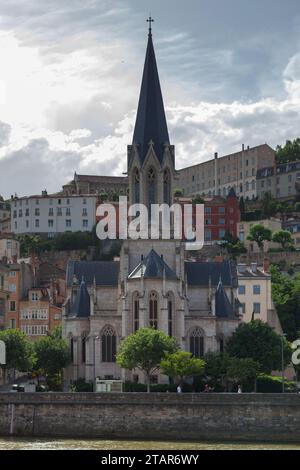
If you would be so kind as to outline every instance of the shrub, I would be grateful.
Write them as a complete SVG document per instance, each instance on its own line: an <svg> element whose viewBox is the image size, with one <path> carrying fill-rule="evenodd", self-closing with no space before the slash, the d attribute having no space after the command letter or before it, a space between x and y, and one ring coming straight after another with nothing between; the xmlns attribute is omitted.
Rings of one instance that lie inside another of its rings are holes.
<svg viewBox="0 0 300 470"><path fill-rule="evenodd" d="M257 380L257 392L262 393L281 393L282 391L282 381L281 377L277 376L273 376L264 374L260 374ZM285 391L288 392L293 392L297 391L297 387L295 382L285 380Z"/></svg>

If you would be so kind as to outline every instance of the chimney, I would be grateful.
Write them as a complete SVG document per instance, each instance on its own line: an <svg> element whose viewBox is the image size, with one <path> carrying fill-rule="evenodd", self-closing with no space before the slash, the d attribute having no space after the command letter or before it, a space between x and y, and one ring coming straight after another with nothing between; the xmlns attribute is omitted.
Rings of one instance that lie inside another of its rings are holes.
<svg viewBox="0 0 300 470"><path fill-rule="evenodd" d="M244 143L243 145L242 143L242 151L244 151L245 147Z"/></svg>
<svg viewBox="0 0 300 470"><path fill-rule="evenodd" d="M268 272L269 270L270 264L270 260L268 258L264 258L263 263L263 270L264 272Z"/></svg>
<svg viewBox="0 0 300 470"><path fill-rule="evenodd" d="M250 150L250 146L248 144L247 149L248 150Z"/></svg>
<svg viewBox="0 0 300 470"><path fill-rule="evenodd" d="M257 271L257 264L256 262L252 262L251 265L251 271L254 273L258 272Z"/></svg>
<svg viewBox="0 0 300 470"><path fill-rule="evenodd" d="M245 273L246 269L246 265L243 263L238 263L237 266L238 273L242 274Z"/></svg>
<svg viewBox="0 0 300 470"><path fill-rule="evenodd" d="M216 160L218 157L218 152L215 152L214 157Z"/></svg>

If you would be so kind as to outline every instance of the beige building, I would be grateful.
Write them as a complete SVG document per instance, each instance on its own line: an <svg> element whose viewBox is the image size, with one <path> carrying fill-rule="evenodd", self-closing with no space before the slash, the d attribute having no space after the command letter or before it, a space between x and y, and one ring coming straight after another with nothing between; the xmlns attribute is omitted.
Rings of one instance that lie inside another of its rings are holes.
<svg viewBox="0 0 300 470"><path fill-rule="evenodd" d="M256 175L258 170L267 166L271 166L275 164L275 152L268 144L263 144L252 148L243 146L241 151L228 155L219 158L216 152L214 159L185 168L178 171L178 178L176 185L184 191L184 196L191 196L197 194L208 196L218 195L227 196L232 186L238 196L248 200L253 199L257 196L256 183Z"/></svg>
<svg viewBox="0 0 300 470"><path fill-rule="evenodd" d="M8 284L9 268L3 264L1 262L0 265L0 330L3 330L5 328L5 324L6 314L8 306L8 297L9 295Z"/></svg>
<svg viewBox="0 0 300 470"><path fill-rule="evenodd" d="M274 198L285 201L293 199L299 194L300 184L300 160L288 163L274 165L259 169L257 173L257 196L261 199L266 193L270 193Z"/></svg>
<svg viewBox="0 0 300 470"><path fill-rule="evenodd" d="M109 176L87 175L80 175L75 172L73 180L63 186L63 194L68 195L93 194L100 195L105 192L108 196L108 199L111 200L115 194L120 195L126 195L128 192L128 178L125 176Z"/></svg>
<svg viewBox="0 0 300 470"><path fill-rule="evenodd" d="M241 263L237 265L237 272L239 288L238 289L238 298L241 304L241 310L243 314L243 322L250 322L253 317L269 324L278 334L282 333L280 322L271 297L271 274L265 270L263 266L259 266L255 263L251 263L250 267Z"/></svg>
<svg viewBox="0 0 300 470"><path fill-rule="evenodd" d="M12 236L1 236L0 234L0 259L1 261L4 257L7 261L12 261L16 262L19 257L20 259L20 242L17 240Z"/></svg>
<svg viewBox="0 0 300 470"><path fill-rule="evenodd" d="M250 232L252 226L260 224L274 232L282 229L282 224L280 220L275 218L269 218L271 219L258 220L260 221L242 222L238 223L238 238L242 241L249 252L254 253L259 253L260 250L256 242L253 242L247 239ZM280 244L266 241L264 243L264 251L267 252L271 248L278 248Z"/></svg>

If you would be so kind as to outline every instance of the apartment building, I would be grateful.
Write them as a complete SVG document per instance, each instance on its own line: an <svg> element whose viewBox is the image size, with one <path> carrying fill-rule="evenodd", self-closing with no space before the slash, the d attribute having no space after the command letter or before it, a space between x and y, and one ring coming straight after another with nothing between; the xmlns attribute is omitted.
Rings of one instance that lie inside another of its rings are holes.
<svg viewBox="0 0 300 470"><path fill-rule="evenodd" d="M8 278L9 270L7 266L1 263L0 264L0 330L3 330L5 327L5 320L7 309L9 292L8 289Z"/></svg>
<svg viewBox="0 0 300 470"><path fill-rule="evenodd" d="M68 195L95 194L99 195L103 193L107 194L109 200L111 200L115 194L120 195L126 195L128 191L128 176L113 176L91 175L80 175L75 172L74 179L63 186L63 194Z"/></svg>
<svg viewBox="0 0 300 470"><path fill-rule="evenodd" d="M17 235L26 233L37 234L51 238L57 234L68 231L72 232L81 231L91 231L95 223L97 196L85 195L80 196L76 195L65 197L61 195L48 195L45 191L39 196L34 196L18 198L14 198L11 202L11 219L12 231Z"/></svg>
<svg viewBox="0 0 300 470"><path fill-rule="evenodd" d="M62 316L62 306L54 305L51 301L51 294L48 289L36 288L30 288L28 292L27 298L20 301L19 328L23 332L28 336L30 340L35 340L46 335L53 330L53 329L61 324Z"/></svg>
<svg viewBox="0 0 300 470"><path fill-rule="evenodd" d="M252 263L248 266L245 264L240 263L237 265L238 289L238 298L241 304L241 312L243 315L243 322L250 322L252 318L260 320L269 324L278 334L282 334L280 322L271 297L271 274L267 271L268 263L263 266L257 266L257 263Z"/></svg>
<svg viewBox="0 0 300 470"><path fill-rule="evenodd" d="M205 196L227 196L231 188L234 189L238 197L243 196L245 200L253 199L257 196L256 185L256 175L258 170L275 164L275 152L268 144L263 144L252 148L243 146L241 151L228 155L219 158L217 153L215 153L214 159L185 168L178 170L178 187L183 189L185 196L192 196L198 194Z"/></svg>
<svg viewBox="0 0 300 470"><path fill-rule="evenodd" d="M19 257L20 259L20 242L12 235L0 235L0 260L4 259L6 261L12 261L16 262Z"/></svg>
<svg viewBox="0 0 300 470"><path fill-rule="evenodd" d="M270 166L265 168L259 169L256 176L257 182L257 196L261 199L266 193L270 193L276 199L288 200L293 199L299 194L300 186L300 161L293 162Z"/></svg>

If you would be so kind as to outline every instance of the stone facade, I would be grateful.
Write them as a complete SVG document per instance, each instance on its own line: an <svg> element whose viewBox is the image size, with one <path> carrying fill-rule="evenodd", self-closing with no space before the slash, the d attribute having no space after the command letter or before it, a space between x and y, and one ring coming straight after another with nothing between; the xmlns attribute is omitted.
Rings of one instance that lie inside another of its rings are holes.
<svg viewBox="0 0 300 470"><path fill-rule="evenodd" d="M275 165L275 152L268 144L263 144L252 148L248 147L245 150L244 145L241 151L228 155L219 158L216 152L215 158L195 165L184 168L178 171L178 179L176 183L177 187L183 189L185 196L193 196L197 194L210 197L216 195L226 196L233 187L238 197L242 196L247 200L253 199L257 196L256 177L258 170L265 167Z"/></svg>
<svg viewBox="0 0 300 470"><path fill-rule="evenodd" d="M300 442L300 394L171 394L162 393L150 394L144 393L94 394L76 393L78 394L52 393L21 394L1 393L0 398L0 435L5 436L69 437L116 439L137 439L212 440L216 441L225 440L263 442L261 441Z"/></svg>
<svg viewBox="0 0 300 470"><path fill-rule="evenodd" d="M144 381L144 375L139 371L121 371L116 362L116 355L121 341L141 327L151 327L159 329L176 338L180 347L190 352L196 357L202 357L207 351L221 351L226 341L238 325L240 320L237 296L236 269L231 263L194 263L186 261L185 244L180 240L172 239L172 229L169 240L144 240L124 240L119 262L69 263L67 271L67 299L64 309L63 333L70 343L73 360L65 375L66 382L82 378L93 383L96 377L127 380ZM172 204L176 177L174 146L170 144L151 33L149 33L144 72L132 144L127 148L127 168L129 187L129 204L142 204L150 209L153 204ZM168 378L158 373L151 380L162 383L168 382Z"/></svg>

